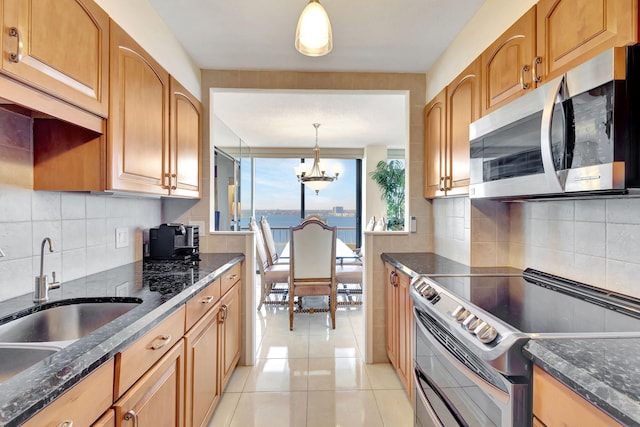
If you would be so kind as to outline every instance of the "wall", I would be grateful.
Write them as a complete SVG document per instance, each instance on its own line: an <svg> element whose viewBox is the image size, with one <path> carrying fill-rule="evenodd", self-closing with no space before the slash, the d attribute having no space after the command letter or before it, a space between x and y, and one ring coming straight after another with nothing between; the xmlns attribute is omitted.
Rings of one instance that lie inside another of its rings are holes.
<svg viewBox="0 0 640 427"><path fill-rule="evenodd" d="M430 100L442 90L456 76L461 72L524 13L537 3L537 0L487 0L465 26L434 64L427 72L427 90L426 99Z"/></svg>
<svg viewBox="0 0 640 427"><path fill-rule="evenodd" d="M454 197L456 198L436 199L432 200L433 206L434 248L434 252L461 263L470 264L471 260L470 247L470 238L471 234L470 225L470 206L469 199L465 197Z"/></svg>
<svg viewBox="0 0 640 427"><path fill-rule="evenodd" d="M44 237L51 237L56 251L45 256L45 272L51 279L51 272L56 271L56 279L63 282L142 259L142 230L158 224L161 216L161 204L159 199L138 199L77 193L69 193L33 191L33 162L32 119L0 108L0 204L0 246L7 256L0 258L0 300L5 300L15 296L33 292L35 275L39 275L40 243ZM115 227L126 227L130 234L130 247L115 249ZM64 284L61 290L51 291L55 294L64 291Z"/></svg>
<svg viewBox="0 0 640 427"><path fill-rule="evenodd" d="M625 294L640 297L640 287L638 283L640 270L640 199L633 198L601 199L592 200L571 200L510 204L510 257L512 265L519 267L531 267L549 272Z"/></svg>
<svg viewBox="0 0 640 427"><path fill-rule="evenodd" d="M147 0L95 0L98 5L109 14L111 18L131 36L141 46L188 90L199 99L201 95L200 82L200 70L183 48L161 18Z"/></svg>

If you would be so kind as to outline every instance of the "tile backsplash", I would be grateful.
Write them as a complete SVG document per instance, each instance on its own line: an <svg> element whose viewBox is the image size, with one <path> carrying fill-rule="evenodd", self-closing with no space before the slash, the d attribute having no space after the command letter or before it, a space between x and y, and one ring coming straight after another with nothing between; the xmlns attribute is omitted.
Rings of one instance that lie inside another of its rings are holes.
<svg viewBox="0 0 640 427"><path fill-rule="evenodd" d="M30 118L0 109L0 247L6 256L0 258L0 301L33 292L35 275L39 275L41 242L44 237L51 237L56 251L50 253L46 250L44 264L45 272L51 280L51 273L55 271L57 280L63 282L142 259L143 230L161 223L161 203L160 199L130 198L79 193L33 191L33 148ZM115 249L115 227L126 227L129 231L129 246Z"/></svg>

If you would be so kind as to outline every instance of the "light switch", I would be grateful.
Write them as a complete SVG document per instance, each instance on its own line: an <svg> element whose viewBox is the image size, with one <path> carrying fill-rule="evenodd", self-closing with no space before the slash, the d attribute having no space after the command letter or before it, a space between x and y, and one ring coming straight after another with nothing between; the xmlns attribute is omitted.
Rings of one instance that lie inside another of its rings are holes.
<svg viewBox="0 0 640 427"><path fill-rule="evenodd" d="M124 227L120 227L115 229L115 245L116 249L120 248L124 248L129 246L129 232L128 228Z"/></svg>

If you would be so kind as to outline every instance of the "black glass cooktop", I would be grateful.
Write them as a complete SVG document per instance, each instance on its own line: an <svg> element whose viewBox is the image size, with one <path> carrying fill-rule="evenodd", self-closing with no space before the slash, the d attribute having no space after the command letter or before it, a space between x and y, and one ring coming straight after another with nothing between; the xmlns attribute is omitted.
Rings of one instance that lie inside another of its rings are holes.
<svg viewBox="0 0 640 427"><path fill-rule="evenodd" d="M523 276L513 277L430 277L438 284L519 330L526 333L569 333L640 332L640 300L561 278L527 268Z"/></svg>

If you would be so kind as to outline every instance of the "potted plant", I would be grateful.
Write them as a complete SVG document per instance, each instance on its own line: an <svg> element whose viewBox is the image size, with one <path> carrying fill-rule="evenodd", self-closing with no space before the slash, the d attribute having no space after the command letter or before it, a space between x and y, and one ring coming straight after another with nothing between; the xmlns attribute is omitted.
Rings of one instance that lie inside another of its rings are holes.
<svg viewBox="0 0 640 427"><path fill-rule="evenodd" d="M402 230L404 227L405 189L405 168L403 163L398 160L385 161L381 160L376 166L375 170L369 173L370 178L373 179L382 191L381 198L387 202L387 230Z"/></svg>

